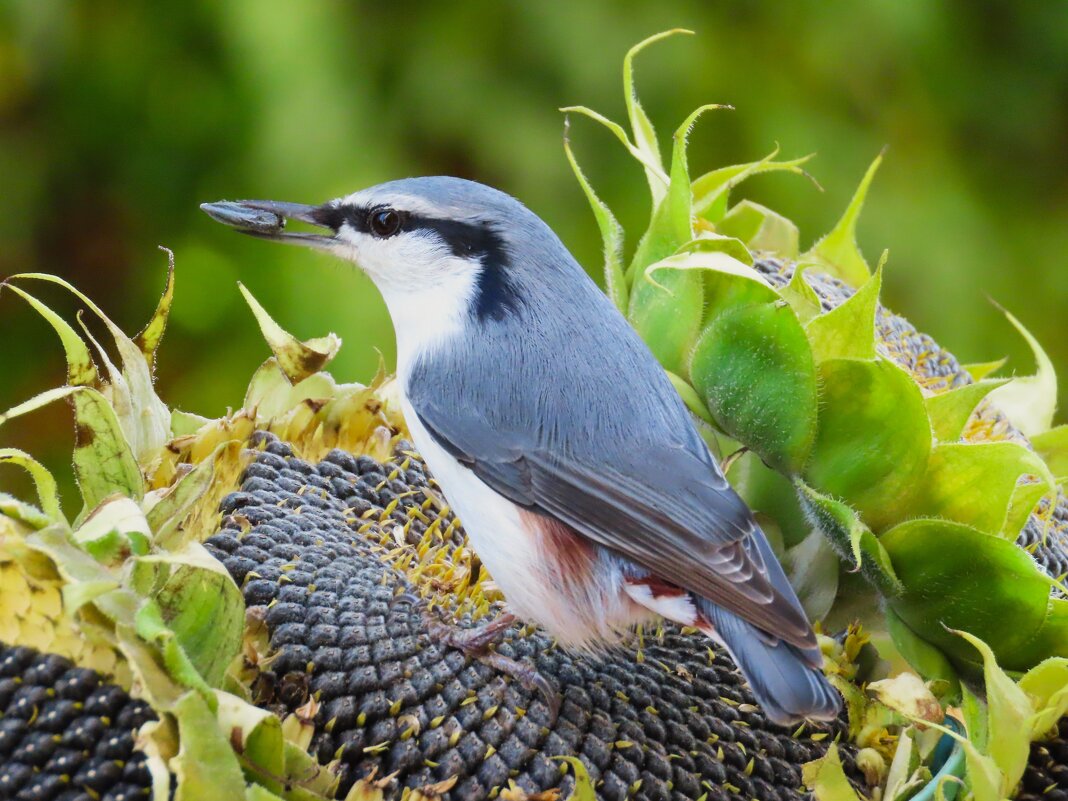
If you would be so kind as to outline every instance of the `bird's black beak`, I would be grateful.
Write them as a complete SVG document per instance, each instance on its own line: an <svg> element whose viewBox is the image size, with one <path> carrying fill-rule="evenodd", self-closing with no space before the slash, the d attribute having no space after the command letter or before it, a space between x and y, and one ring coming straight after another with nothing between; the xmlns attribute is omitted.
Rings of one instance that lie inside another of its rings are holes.
<svg viewBox="0 0 1068 801"><path fill-rule="evenodd" d="M330 205L316 206L284 202L251 200L239 201L222 201L201 204L200 208L214 220L246 234L261 238L293 243L329 250L337 243L336 210ZM284 230L289 220L293 220L333 230L331 235L308 232L292 232Z"/></svg>

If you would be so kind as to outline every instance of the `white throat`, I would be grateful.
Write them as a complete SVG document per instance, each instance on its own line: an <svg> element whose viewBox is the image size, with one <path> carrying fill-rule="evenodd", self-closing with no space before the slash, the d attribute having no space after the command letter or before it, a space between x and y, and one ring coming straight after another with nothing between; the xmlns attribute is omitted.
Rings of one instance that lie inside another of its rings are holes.
<svg viewBox="0 0 1068 801"><path fill-rule="evenodd" d="M400 287L379 285L379 289L390 313L395 330L397 347L397 373L403 387L406 383L411 367L419 357L435 351L454 337L464 335L464 329L470 319L470 309L474 298L476 277L473 270L468 270L440 274L426 287L414 290L410 286Z"/></svg>

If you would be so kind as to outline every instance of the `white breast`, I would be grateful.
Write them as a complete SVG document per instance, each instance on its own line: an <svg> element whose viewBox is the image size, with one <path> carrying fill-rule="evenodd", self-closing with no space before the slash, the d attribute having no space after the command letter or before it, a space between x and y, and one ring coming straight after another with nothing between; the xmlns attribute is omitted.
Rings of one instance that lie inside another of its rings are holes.
<svg viewBox="0 0 1068 801"><path fill-rule="evenodd" d="M519 507L493 490L442 448L424 427L405 397L402 409L414 442L451 505L462 521L470 543L504 595L510 610L522 620L537 624L564 643L579 646L616 639L618 631L648 618L648 611L632 601L624 590L622 576L618 563L600 549L595 549L589 573L581 578L562 575L562 561L545 540L543 533Z"/></svg>
<svg viewBox="0 0 1068 801"><path fill-rule="evenodd" d="M470 543L505 594L511 607L521 617L527 617L535 603L524 603L524 598L532 593L525 590L525 585L535 583L522 580L521 571L528 571L539 559L538 547L523 525L516 505L493 490L442 448L427 431L405 397L402 403L402 409L414 442L451 505L463 523ZM513 582L509 580L514 573L518 574Z"/></svg>

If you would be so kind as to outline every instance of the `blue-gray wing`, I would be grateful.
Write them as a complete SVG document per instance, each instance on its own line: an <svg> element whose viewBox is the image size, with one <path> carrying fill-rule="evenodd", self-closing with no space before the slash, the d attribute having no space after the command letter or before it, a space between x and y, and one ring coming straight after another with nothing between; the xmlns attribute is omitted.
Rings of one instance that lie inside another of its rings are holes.
<svg viewBox="0 0 1068 801"><path fill-rule="evenodd" d="M669 581L725 607L772 636L806 649L816 645L812 630L794 594L747 507L722 478L688 419L662 437L632 437L606 419L586 431L567 430L561 416L547 413L545 397L533 390L502 395L508 410L484 405L487 399L455 397L444 382L415 380L408 385L408 398L423 425L438 443L488 485L515 503L555 517L593 541Z"/></svg>

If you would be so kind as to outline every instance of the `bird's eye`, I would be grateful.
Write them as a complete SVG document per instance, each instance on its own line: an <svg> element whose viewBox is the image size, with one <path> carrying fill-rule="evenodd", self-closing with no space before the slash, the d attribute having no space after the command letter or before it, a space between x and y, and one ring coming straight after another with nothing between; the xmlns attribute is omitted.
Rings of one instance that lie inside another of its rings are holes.
<svg viewBox="0 0 1068 801"><path fill-rule="evenodd" d="M369 226L371 231L376 237L383 238L387 238L396 234L400 229L402 222L402 217L401 213L391 208L379 208L371 211L369 217Z"/></svg>

